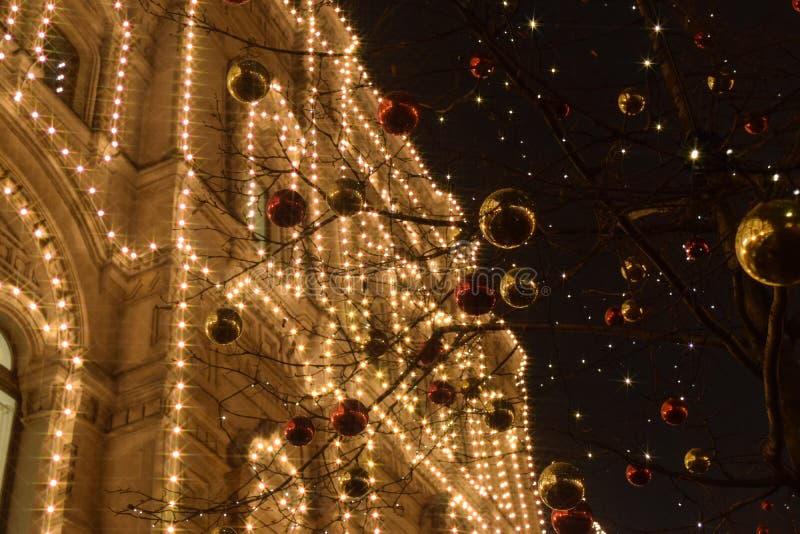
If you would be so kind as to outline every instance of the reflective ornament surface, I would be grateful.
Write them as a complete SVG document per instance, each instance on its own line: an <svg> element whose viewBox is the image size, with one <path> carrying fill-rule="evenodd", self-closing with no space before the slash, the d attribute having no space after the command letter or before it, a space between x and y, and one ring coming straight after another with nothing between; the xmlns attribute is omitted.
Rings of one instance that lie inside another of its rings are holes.
<svg viewBox="0 0 800 534"><path fill-rule="evenodd" d="M469 64L471 73L475 78L482 79L487 79L495 70L494 62L491 57L475 54L470 59Z"/></svg>
<svg viewBox="0 0 800 534"><path fill-rule="evenodd" d="M774 286L789 286L800 283L800 204L792 200L773 200L760 203L744 216L739 225L736 236L735 248L739 263L746 273L763 284Z"/></svg>
<svg viewBox="0 0 800 534"><path fill-rule="evenodd" d="M435 338L437 339L431 338L423 343L420 348L417 358L417 363L423 366L428 366L432 364L443 356L445 352L445 347L441 339Z"/></svg>
<svg viewBox="0 0 800 534"><path fill-rule="evenodd" d="M430 384L427 392L427 396L430 401L435 404L447 406L451 405L455 399L456 395L455 389L447 381L441 380L436 380Z"/></svg>
<svg viewBox="0 0 800 534"><path fill-rule="evenodd" d="M418 125L420 118L420 110L417 102L410 94L403 92L391 92L384 96L378 106L377 117L379 123L385 132L394 135L407 135L413 131Z"/></svg>
<svg viewBox="0 0 800 534"><path fill-rule="evenodd" d="M626 478L631 485L638 487L642 487L649 483L652 478L652 472L648 467L641 466L628 465L626 469Z"/></svg>
<svg viewBox="0 0 800 534"><path fill-rule="evenodd" d="M713 41L711 33L704 31L699 31L694 34L693 38L693 42L697 48L701 49L705 49L709 48L713 46Z"/></svg>
<svg viewBox="0 0 800 534"><path fill-rule="evenodd" d="M593 526L594 522L594 518L591 510L586 501L580 501L574 508L567 510L552 510L551 515L551 523L556 534L590 534L594 532Z"/></svg>
<svg viewBox="0 0 800 534"><path fill-rule="evenodd" d="M585 485L583 477L579 469L573 465L565 462L553 462L541 472L538 481L538 487L541 500L550 508L556 510L568 510L574 508L582 501L585 491Z"/></svg>
<svg viewBox="0 0 800 534"><path fill-rule="evenodd" d="M722 95L731 92L735 84L735 79L729 71L724 69L707 76L707 85L710 91L718 95Z"/></svg>
<svg viewBox="0 0 800 534"><path fill-rule="evenodd" d="M800 0L792 0L792 4L793 8L796 12L800 12Z"/></svg>
<svg viewBox="0 0 800 534"><path fill-rule="evenodd" d="M494 399L489 404L489 408L484 417L487 426L493 430L499 432L503 432L509 429L513 424L515 417L515 412L513 403L503 399Z"/></svg>
<svg viewBox="0 0 800 534"><path fill-rule="evenodd" d="M711 249L706 240L700 237L695 237L686 241L683 246L687 261L695 261L709 254Z"/></svg>
<svg viewBox="0 0 800 534"><path fill-rule="evenodd" d="M647 266L635 256L630 256L623 261L621 267L621 276L632 285L637 285L643 282L647 275Z"/></svg>
<svg viewBox="0 0 800 534"><path fill-rule="evenodd" d="M604 321L607 326L619 326L624 324L624 320L620 306L613 306L606 309L604 316Z"/></svg>
<svg viewBox="0 0 800 534"><path fill-rule="evenodd" d="M754 136L764 134L768 129L768 118L763 115L756 115L748 117L748 118L744 125L744 128L747 133Z"/></svg>
<svg viewBox="0 0 800 534"><path fill-rule="evenodd" d="M479 377L468 377L461 382L460 390L465 399L470 400L479 398L483 390L483 379Z"/></svg>
<svg viewBox="0 0 800 534"><path fill-rule="evenodd" d="M306 212L306 203L304 198L300 194L293 190L289 189L281 189L272 194L267 204L266 212L269 220L272 224L282 228L289 228L301 224L305 218Z"/></svg>
<svg viewBox="0 0 800 534"><path fill-rule="evenodd" d="M336 180L332 189L327 195L327 201L331 210L337 215L345 217L354 215L360 212L363 207L365 198L363 185L357 180L344 178Z"/></svg>
<svg viewBox="0 0 800 534"><path fill-rule="evenodd" d="M692 448L685 454L684 461L685 468L692 474L704 474L710 469L714 455L713 451L709 449L696 448Z"/></svg>
<svg viewBox="0 0 800 534"><path fill-rule="evenodd" d="M312 442L315 432L315 428L311 419L305 416L295 416L286 423L284 430L284 434L287 441L294 446L304 446Z"/></svg>
<svg viewBox="0 0 800 534"><path fill-rule="evenodd" d="M683 400L676 397L669 397L661 404L660 412L662 420L669 425L674 426L679 426L688 418L688 408Z"/></svg>
<svg viewBox="0 0 800 534"><path fill-rule="evenodd" d="M535 230L535 216L533 204L529 197L522 191L511 188L506 188L495 191L486 197L479 210L479 226L484 239L494 246L503 249L511 249L519 247L531 238Z"/></svg>
<svg viewBox="0 0 800 534"><path fill-rule="evenodd" d="M359 499L365 496L369 491L371 486L369 473L361 467L355 467L346 472L341 479L343 493L350 499Z"/></svg>
<svg viewBox="0 0 800 534"><path fill-rule="evenodd" d="M357 399L347 398L335 404L330 416L331 425L336 432L345 436L354 436L359 434L364 431L369 423L369 417L367 407Z"/></svg>
<svg viewBox="0 0 800 534"><path fill-rule="evenodd" d="M374 328L369 330L368 335L367 333L368 338L362 345L362 349L370 359L377 358L385 354L389 347L389 339L383 331Z"/></svg>
<svg viewBox="0 0 800 534"><path fill-rule="evenodd" d="M230 308L219 308L207 316L205 323L205 332L208 338L215 343L222 345L230 344L237 340L241 335L243 327L243 321L237 310Z"/></svg>
<svg viewBox="0 0 800 534"><path fill-rule="evenodd" d="M621 306L621 314L625 322L630 323L637 322L644 317L644 309L635 299L626 299Z"/></svg>
<svg viewBox="0 0 800 534"><path fill-rule="evenodd" d="M516 308L524 308L535 302L538 297L539 293L538 287L535 281L536 272L528 268L513 268L504 274L500 286L500 293L503 300L510 306Z"/></svg>
<svg viewBox="0 0 800 534"><path fill-rule="evenodd" d="M617 103L620 110L623 114L630 117L638 115L645 110L646 100L643 94L641 94L635 87L628 87L619 94Z"/></svg>
<svg viewBox="0 0 800 534"><path fill-rule="evenodd" d="M495 291L489 285L489 276L485 272L479 271L465 276L458 282L454 290L454 295L457 307L467 315L476 316L482 315L491 312L496 302L496 298Z"/></svg>
<svg viewBox="0 0 800 534"><path fill-rule="evenodd" d="M267 69L258 61L251 59L246 59L235 62L229 69L227 75L227 88L230 95L238 101L247 104L256 103L263 99L269 91L271 76Z"/></svg>

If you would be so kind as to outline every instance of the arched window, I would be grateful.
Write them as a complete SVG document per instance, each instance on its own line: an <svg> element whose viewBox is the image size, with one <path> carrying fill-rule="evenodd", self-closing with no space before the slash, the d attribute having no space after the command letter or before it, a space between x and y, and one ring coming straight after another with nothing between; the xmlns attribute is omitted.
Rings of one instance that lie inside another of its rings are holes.
<svg viewBox="0 0 800 534"><path fill-rule="evenodd" d="M73 106L79 71L79 55L76 49L64 35L57 28L52 27L49 31L45 48L46 60L44 64L44 83L48 86L69 106Z"/></svg>
<svg viewBox="0 0 800 534"><path fill-rule="evenodd" d="M6 337L0 331L0 504L4 498L3 489L8 486L4 484L9 467L9 460L12 437L17 407L17 400L12 389L13 382L12 371L13 355L11 347Z"/></svg>

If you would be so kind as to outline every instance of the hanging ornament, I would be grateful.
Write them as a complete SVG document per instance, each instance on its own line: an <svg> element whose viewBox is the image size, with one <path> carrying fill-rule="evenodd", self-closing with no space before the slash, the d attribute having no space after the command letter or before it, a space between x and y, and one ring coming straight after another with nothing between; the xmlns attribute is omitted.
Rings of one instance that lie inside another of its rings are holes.
<svg viewBox="0 0 800 534"><path fill-rule="evenodd" d="M763 115L750 115L747 119L744 125L744 128L747 133L751 135L756 136L760 135L764 133L768 130L768 118Z"/></svg>
<svg viewBox="0 0 800 534"><path fill-rule="evenodd" d="M552 510L551 515L551 523L556 534L590 534L594 532L594 518L591 510L586 501L580 501L574 508L567 510Z"/></svg>
<svg viewBox="0 0 800 534"><path fill-rule="evenodd" d="M392 92L382 97L378 107L377 117L379 123L386 133L394 135L407 135L417 127L420 119L420 110L417 102L410 94L403 92Z"/></svg>
<svg viewBox="0 0 800 534"><path fill-rule="evenodd" d="M553 462L541 472L538 481L539 495L544 504L555 510L569 510L576 507L584 498L585 486L583 477L579 469L573 465L565 462Z"/></svg>
<svg viewBox="0 0 800 534"><path fill-rule="evenodd" d="M625 322L630 323L638 322L640 320L644 317L644 310L640 304L634 299L631 298L624 301L621 307L621 314Z"/></svg>
<svg viewBox="0 0 800 534"><path fill-rule="evenodd" d="M330 208L335 214L344 217L355 215L362 210L364 202L364 190L363 186L358 180L345 178L336 180L333 188L327 195L327 201Z"/></svg>
<svg viewBox="0 0 800 534"><path fill-rule="evenodd" d="M761 509L765 512L769 512L773 510L774 506L771 502L767 500L763 500L760 505Z"/></svg>
<svg viewBox="0 0 800 534"><path fill-rule="evenodd" d="M369 416L367 407L357 399L348 398L336 403L330 415L330 419L331 425L336 432L345 436L355 436L364 431L369 423Z"/></svg>
<svg viewBox="0 0 800 534"><path fill-rule="evenodd" d="M315 433L315 428L311 419L305 416L295 416L286 423L284 433L286 440L291 444L295 446L304 446L310 444Z"/></svg>
<svg viewBox="0 0 800 534"><path fill-rule="evenodd" d="M773 200L758 204L742 218L737 231L735 246L738 261L746 273L763 284L774 286L789 286L800 283L800 204L792 200Z"/></svg>
<svg viewBox="0 0 800 534"><path fill-rule="evenodd" d="M247 104L257 103L266 96L270 88L270 82L271 76L267 69L258 61L251 59L245 59L235 62L229 69L227 75L227 88L230 95L239 102Z"/></svg>
<svg viewBox="0 0 800 534"><path fill-rule="evenodd" d="M693 39L695 46L699 49L707 49L713 47L713 40L712 36L709 32L703 31L699 31L694 34Z"/></svg>
<svg viewBox="0 0 800 534"><path fill-rule="evenodd" d="M479 398L483 390L483 379L478 377L468 377L461 382L460 391L467 401Z"/></svg>
<svg viewBox="0 0 800 534"><path fill-rule="evenodd" d="M431 383L427 392L427 397L432 403L445 406L451 405L455 399L456 393L455 389L447 381L441 380L436 380Z"/></svg>
<svg viewBox="0 0 800 534"><path fill-rule="evenodd" d="M628 87L619 94L617 102L620 110L624 115L631 117L639 115L645 109L646 103L645 97L634 87Z"/></svg>
<svg viewBox="0 0 800 534"><path fill-rule="evenodd" d="M710 247L706 240L700 237L693 237L685 242L683 245L683 249L685 253L687 261L695 261L709 254L710 252Z"/></svg>
<svg viewBox="0 0 800 534"><path fill-rule="evenodd" d="M469 64L471 73L475 78L482 79L486 79L494 72L495 68L493 59L489 57L477 54L475 54L470 59Z"/></svg>
<svg viewBox="0 0 800 534"><path fill-rule="evenodd" d="M647 269L645 264L641 262L636 256L631 256L622 261L621 270L622 277L632 285L637 285L643 282L647 275Z"/></svg>
<svg viewBox="0 0 800 534"><path fill-rule="evenodd" d="M800 0L792 0L792 4L793 8L796 12L800 12Z"/></svg>
<svg viewBox="0 0 800 534"><path fill-rule="evenodd" d="M341 479L342 491L347 498L353 500L363 498L369 491L371 486L369 473L361 467L355 467L346 472Z"/></svg>
<svg viewBox="0 0 800 534"><path fill-rule="evenodd" d="M765 526L761 525L760 525L757 527L756 534L769 534L769 528Z"/></svg>
<svg viewBox="0 0 800 534"><path fill-rule="evenodd" d="M367 338L362 345L362 350L367 354L370 359L375 359L385 354L389 347L389 341L385 333L378 329L372 328L367 332Z"/></svg>
<svg viewBox="0 0 800 534"><path fill-rule="evenodd" d="M631 464L626 467L626 478L631 485L638 487L642 487L649 483L652 478L652 473L650 469L646 467Z"/></svg>
<svg viewBox="0 0 800 534"><path fill-rule="evenodd" d="M688 418L688 409L685 403L680 398L674 397L670 397L663 401L660 410L662 420L670 426L679 426Z"/></svg>
<svg viewBox="0 0 800 534"><path fill-rule="evenodd" d="M456 304L461 311L467 315L476 316L482 315L491 312L496 302L496 298L495 291L489 285L488 275L482 271L477 271L463 277L457 284L454 290Z"/></svg>
<svg viewBox="0 0 800 534"><path fill-rule="evenodd" d="M612 306L607 308L604 315L604 321L607 326L619 326L624 324L624 320L620 306Z"/></svg>
<svg viewBox="0 0 800 534"><path fill-rule="evenodd" d="M504 301L510 306L514 308L524 308L535 302L539 294L538 286L533 279L536 273L532 269L524 268L513 268L504 274L501 280L500 287L500 294Z"/></svg>
<svg viewBox="0 0 800 534"><path fill-rule="evenodd" d="M215 343L222 345L230 344L237 340L241 335L243 327L243 321L241 316L235 309L229 308L220 308L207 316L205 323L205 332L208 338Z"/></svg>
<svg viewBox="0 0 800 534"><path fill-rule="evenodd" d="M684 461L684 465L689 472L693 474L704 474L710 469L714 453L712 450L699 448L692 448L685 454Z"/></svg>
<svg viewBox="0 0 800 534"><path fill-rule="evenodd" d="M497 432L503 432L511 428L515 418L515 412L513 403L503 399L495 399L490 402L489 410L484 415L485 422L488 427Z"/></svg>
<svg viewBox="0 0 800 534"><path fill-rule="evenodd" d="M726 69L721 69L715 73L707 76L707 86L711 92L717 95L723 95L729 93L733 88L735 84L735 79L730 71Z"/></svg>
<svg viewBox="0 0 800 534"><path fill-rule="evenodd" d="M282 189L275 192L269 199L266 210L269 221L276 226L283 228L289 228L301 224L305 218L306 212L306 203L303 197L298 193L291 189Z"/></svg>
<svg viewBox="0 0 800 534"><path fill-rule="evenodd" d="M479 210L479 227L484 238L493 246L503 249L514 249L524 244L535 232L535 215L532 201L525 193L517 189L506 188L495 191L486 197Z"/></svg>
<svg viewBox="0 0 800 534"><path fill-rule="evenodd" d="M416 360L418 364L427 367L440 359L445 354L445 347L440 338L430 338L422 344Z"/></svg>

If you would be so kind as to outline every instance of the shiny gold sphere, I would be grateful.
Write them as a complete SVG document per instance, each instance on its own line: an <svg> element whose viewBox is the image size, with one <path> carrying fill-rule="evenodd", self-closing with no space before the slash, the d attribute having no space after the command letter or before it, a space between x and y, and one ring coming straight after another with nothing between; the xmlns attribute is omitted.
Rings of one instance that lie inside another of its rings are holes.
<svg viewBox="0 0 800 534"><path fill-rule="evenodd" d="M524 308L535 302L539 294L538 286L534 280L536 272L528 268L513 268L504 274L501 280L500 287L500 294L504 301L510 306L516 308Z"/></svg>
<svg viewBox="0 0 800 534"><path fill-rule="evenodd" d="M627 257L622 263L621 268L621 274L623 278L631 284L636 285L643 282L647 275L647 268L645 264L640 261L636 256Z"/></svg>
<svg viewBox="0 0 800 534"><path fill-rule="evenodd" d="M503 249L512 249L523 245L533 234L535 230L535 215L532 201L524 192L511 188L504 188L496 191L487 196L480 207L479 216L479 227L484 238L493 246Z"/></svg>
<svg viewBox="0 0 800 534"><path fill-rule="evenodd" d="M620 110L623 114L630 117L638 115L643 112L646 106L646 99L636 88L628 87L619 94L617 102Z"/></svg>
<svg viewBox="0 0 800 534"><path fill-rule="evenodd" d="M758 204L742 218L737 231L735 246L737 258L744 271L753 278L764 284L774 286L790 286L800 283L800 204L792 200L773 200Z"/></svg>
<svg viewBox="0 0 800 534"><path fill-rule="evenodd" d="M336 179L333 189L327 194L327 201L332 211L337 215L344 217L352 216L358 213L362 210L364 202L364 189L362 185L357 179Z"/></svg>
<svg viewBox="0 0 800 534"><path fill-rule="evenodd" d="M637 322L644 317L644 308L634 299L626 299L621 306L621 313L624 321L630 323Z"/></svg>
<svg viewBox="0 0 800 534"><path fill-rule="evenodd" d="M479 398L483 390L483 385L484 379L477 377L468 377L461 382L460 389L462 394L467 400L471 400Z"/></svg>
<svg viewBox="0 0 800 534"><path fill-rule="evenodd" d="M509 429L513 424L515 417L515 411L512 403L503 399L496 399L491 401L489 409L485 415L485 421L488 427L497 432L503 432Z"/></svg>
<svg viewBox="0 0 800 534"><path fill-rule="evenodd" d="M369 473L361 467L356 467L346 472L341 479L341 483L343 492L349 499L359 499L365 496L369 491L371 486Z"/></svg>
<svg viewBox="0 0 800 534"><path fill-rule="evenodd" d="M565 510L572 509L582 501L585 491L584 479L578 468L571 464L564 462L554 462L545 468L540 475L538 482L538 488L540 497L547 506L555 510Z"/></svg>
<svg viewBox="0 0 800 534"><path fill-rule="evenodd" d="M389 347L389 340L386 334L380 330L373 328L369 330L365 340L362 342L362 350L367 354L370 359L375 359L385 354Z"/></svg>
<svg viewBox="0 0 800 534"><path fill-rule="evenodd" d="M223 345L232 343L238 339L242 333L243 321L240 315L235 309L227 308L220 308L207 316L205 324L205 333L210 340L218 344Z"/></svg>
<svg viewBox="0 0 800 534"><path fill-rule="evenodd" d="M247 104L256 103L263 99L267 94L270 88L271 76L265 67L260 62L250 59L236 61L229 69L227 75L227 88L230 95L238 101Z"/></svg>
<svg viewBox="0 0 800 534"><path fill-rule="evenodd" d="M729 71L726 70L722 70L718 72L707 76L707 85L710 91L719 95L731 92L735 84L735 79Z"/></svg>
<svg viewBox="0 0 800 534"><path fill-rule="evenodd" d="M714 454L713 450L698 448L693 448L686 452L684 459L684 465L689 472L693 474L705 474L710 468Z"/></svg>

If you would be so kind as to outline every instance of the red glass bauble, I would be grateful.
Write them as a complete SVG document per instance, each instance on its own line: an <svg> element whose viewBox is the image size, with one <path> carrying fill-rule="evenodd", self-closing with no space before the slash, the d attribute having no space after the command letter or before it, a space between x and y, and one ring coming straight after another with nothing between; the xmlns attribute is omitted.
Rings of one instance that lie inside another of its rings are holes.
<svg viewBox="0 0 800 534"><path fill-rule="evenodd" d="M298 446L303 446L309 444L312 440L315 433L315 429L312 420L305 416L296 416L289 420L286 424L284 431L286 440L293 445Z"/></svg>
<svg viewBox="0 0 800 534"><path fill-rule="evenodd" d="M439 339L431 338L423 343L420 349L416 362L423 366L429 366L440 358L445 352L445 348L443 342Z"/></svg>
<svg viewBox="0 0 800 534"><path fill-rule="evenodd" d="M744 125L744 128L747 133L751 135L760 135L764 133L768 130L768 117L761 115L756 115L748 117L748 118Z"/></svg>
<svg viewBox="0 0 800 534"><path fill-rule="evenodd" d="M454 387L444 380L436 380L431 383L427 392L427 397L432 403L441 405L448 406L455 400L456 394Z"/></svg>
<svg viewBox="0 0 800 534"><path fill-rule="evenodd" d="M670 397L663 401L660 410L662 420L669 425L674 426L679 426L688 418L688 409L684 401L676 397Z"/></svg>
<svg viewBox="0 0 800 534"><path fill-rule="evenodd" d="M469 64L471 73L475 78L482 79L488 78L494 71L494 61L489 57L476 54L471 57Z"/></svg>
<svg viewBox="0 0 800 534"><path fill-rule="evenodd" d="M593 529L594 520L592 512L589 506L585 501L581 501L578 505L571 509L567 510L553 510L551 514L551 523L554 529L557 534L589 534L595 531Z"/></svg>
<svg viewBox="0 0 800 534"><path fill-rule="evenodd" d="M269 199L266 210L269 221L276 226L283 228L288 228L302 223L305 218L306 212L306 203L303 197L295 191L290 189L282 189L275 192Z"/></svg>
<svg viewBox="0 0 800 534"><path fill-rule="evenodd" d="M605 312L604 319L607 326L619 326L624 324L624 320L620 306L613 306L608 308Z"/></svg>
<svg viewBox="0 0 800 534"><path fill-rule="evenodd" d="M349 398L341 401L336 404L333 409L330 416L330 421L333 428L337 433L346 436L354 436L359 434L364 431L369 423L369 417L368 410L365 405L358 400Z"/></svg>
<svg viewBox="0 0 800 534"><path fill-rule="evenodd" d="M711 34L705 31L697 31L693 37L693 41L696 47L700 49L705 49L709 48L713 46L713 40Z"/></svg>
<svg viewBox="0 0 800 534"><path fill-rule="evenodd" d="M640 466L628 465L626 472L626 477L629 483L635 486L640 487L644 486L649 483L652 477L652 473L650 469L646 467Z"/></svg>
<svg viewBox="0 0 800 534"><path fill-rule="evenodd" d="M774 506L770 501L764 500L763 500L760 505L762 510L766 512L772 511Z"/></svg>
<svg viewBox="0 0 800 534"><path fill-rule="evenodd" d="M379 123L386 133L397 135L407 135L417 127L420 117L420 110L417 102L410 94L403 92L391 92L383 97L378 107L377 118Z"/></svg>
<svg viewBox="0 0 800 534"><path fill-rule="evenodd" d="M760 525L757 527L756 534L769 534L769 528L765 526L761 525Z"/></svg>
<svg viewBox="0 0 800 534"><path fill-rule="evenodd" d="M488 313L493 309L496 302L496 298L495 291L489 285L489 276L485 273L477 272L479 273L473 273L462 278L455 287L454 293L456 304L461 311L468 315L477 316Z"/></svg>
<svg viewBox="0 0 800 534"><path fill-rule="evenodd" d="M686 241L683 246L687 261L695 261L709 254L711 249L706 240L700 237L695 237Z"/></svg>
<svg viewBox="0 0 800 534"><path fill-rule="evenodd" d="M796 12L800 12L800 0L792 0L792 4L793 8Z"/></svg>

